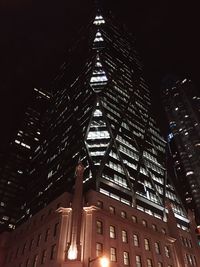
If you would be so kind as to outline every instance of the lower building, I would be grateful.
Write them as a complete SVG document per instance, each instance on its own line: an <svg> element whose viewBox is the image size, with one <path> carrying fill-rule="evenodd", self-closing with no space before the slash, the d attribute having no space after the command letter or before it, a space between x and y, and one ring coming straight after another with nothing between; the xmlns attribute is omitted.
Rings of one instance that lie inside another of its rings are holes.
<svg viewBox="0 0 200 267"><path fill-rule="evenodd" d="M42 266L47 267L58 267L85 266L92 267L99 266L99 261L102 255L109 259L109 266L146 266L151 267L155 266L162 267L200 266L200 260L198 256L200 251L196 239L194 218L191 216L191 220L190 229L183 230L177 226L177 222L169 202L168 205L168 213L164 221L140 210L131 207L96 191L90 190L82 197L82 188L79 181L79 185L76 184L74 194L64 193L12 232L8 233L3 233L0 240L1 258L0 266L7 267L37 267Z"/></svg>

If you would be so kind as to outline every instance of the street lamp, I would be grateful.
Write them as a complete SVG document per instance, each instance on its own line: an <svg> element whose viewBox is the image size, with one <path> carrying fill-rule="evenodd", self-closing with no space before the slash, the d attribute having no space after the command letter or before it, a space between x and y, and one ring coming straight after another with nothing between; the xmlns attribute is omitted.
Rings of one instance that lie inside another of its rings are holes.
<svg viewBox="0 0 200 267"><path fill-rule="evenodd" d="M99 257L92 259L89 257L88 262L88 267L90 267L90 263L96 261L97 260L101 261L100 262L101 267L108 267L109 265L109 261L107 257L103 256L101 257Z"/></svg>

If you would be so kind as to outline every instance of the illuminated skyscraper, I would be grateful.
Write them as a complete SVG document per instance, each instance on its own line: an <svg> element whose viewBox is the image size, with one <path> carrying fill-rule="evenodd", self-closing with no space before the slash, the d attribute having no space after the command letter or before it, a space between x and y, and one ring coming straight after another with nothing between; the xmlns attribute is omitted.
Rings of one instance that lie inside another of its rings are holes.
<svg viewBox="0 0 200 267"><path fill-rule="evenodd" d="M74 51L77 60L68 69L64 63L55 82L55 94L52 98L50 107L45 114L43 120L44 127L41 131L41 141L36 148L28 171L29 175L29 184L28 193L23 205L24 210L19 219L17 229L8 235L4 234L0 240L0 255L6 254L0 260L5 267L20 266L82 267L99 266L99 257L106 255L113 267L122 266L157 266L162 267L183 266L187 264L199 265L197 243L194 237L194 224L192 216L188 218L173 187L166 174L165 163L165 149L166 143L161 136L151 113L151 103L149 95L149 89L143 77L142 66L136 51L134 41L120 26L116 26L113 19L105 18L99 10L90 23L89 32L85 34ZM74 81L69 80L75 69L81 65L82 59L76 55L82 55L86 59L81 70Z"/></svg>
<svg viewBox="0 0 200 267"><path fill-rule="evenodd" d="M163 99L166 113L169 121L171 133L170 144L172 153L175 160L175 168L177 180L177 184L179 183L182 193L182 195L190 206L195 212L197 225L200 225L200 154L200 98L194 86L191 81L186 79L182 80L174 79L169 79L165 85L165 89L163 93Z"/></svg>
<svg viewBox="0 0 200 267"><path fill-rule="evenodd" d="M149 89L143 76L142 65L135 48L134 39L120 27L115 25L113 20L105 19L99 12L90 24L89 32L84 35L76 53L80 53L78 49L85 48L84 54L86 59L80 72L74 82L69 83L68 74L64 63L55 83L56 92L50 108L45 115L44 122L45 128L43 134L43 139L36 149L31 167L29 171L30 176L29 193L30 199L26 199L26 212L21 219L31 216L66 190L71 193L74 182L75 168L80 160L85 167L84 178L84 191L92 189L117 200L127 205L132 206L160 218L165 218L165 201L168 197L171 202L179 224L187 227L188 220L173 187L168 180L165 167L165 149L166 143L162 137L151 114L151 105Z"/></svg>

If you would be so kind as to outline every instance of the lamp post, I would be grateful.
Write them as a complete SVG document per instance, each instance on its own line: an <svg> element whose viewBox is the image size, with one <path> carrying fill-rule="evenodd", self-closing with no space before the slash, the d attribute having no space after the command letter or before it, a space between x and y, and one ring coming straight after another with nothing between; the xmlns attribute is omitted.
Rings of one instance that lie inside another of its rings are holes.
<svg viewBox="0 0 200 267"><path fill-rule="evenodd" d="M92 260L89 256L88 261L88 267L90 267L90 263L96 261L97 260L101 261L100 262L101 267L108 267L109 265L109 261L107 257L103 256L102 257L100 256L101 257L97 257L93 259Z"/></svg>

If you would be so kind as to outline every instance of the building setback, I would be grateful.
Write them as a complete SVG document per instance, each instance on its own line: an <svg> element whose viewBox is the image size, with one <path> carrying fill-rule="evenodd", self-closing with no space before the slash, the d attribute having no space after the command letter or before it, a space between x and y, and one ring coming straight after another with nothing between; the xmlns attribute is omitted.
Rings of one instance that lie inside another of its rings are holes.
<svg viewBox="0 0 200 267"><path fill-rule="evenodd" d="M42 140L35 150L29 170L29 181L27 197L24 201L24 213L19 217L17 229L10 234L4 233L1 240L1 250L5 251L4 266L9 267L16 263L19 267L38 266L98 266L98 256L105 255L110 259L110 265L117 266L123 265L130 266L158 266L162 267L194 265L199 267L197 243L195 239L193 218L188 218L176 192L166 173L165 164L165 151L166 141L162 138L151 113L151 105L149 89L143 77L142 65L135 49L133 38L112 19L107 18L98 10L89 25L89 31L82 37L76 53L85 55L83 67L76 79L71 83L68 78L71 70L67 70L64 63L56 80L55 87L57 89L52 99L50 107L45 114L43 122Z"/></svg>

